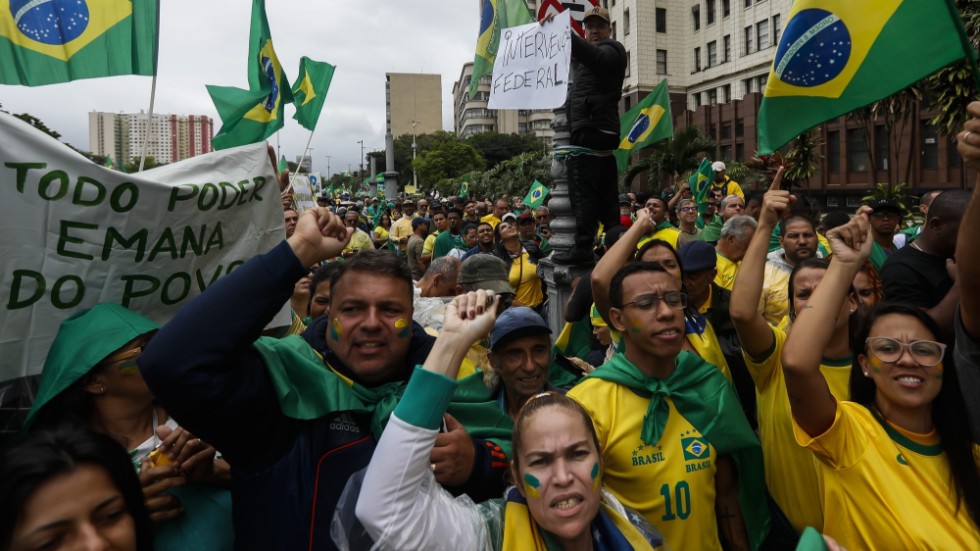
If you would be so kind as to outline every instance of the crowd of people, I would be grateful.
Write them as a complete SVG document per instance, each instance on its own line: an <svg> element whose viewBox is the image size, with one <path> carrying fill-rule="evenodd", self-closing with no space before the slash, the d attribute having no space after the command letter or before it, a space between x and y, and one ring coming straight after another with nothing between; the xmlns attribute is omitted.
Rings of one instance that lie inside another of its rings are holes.
<svg viewBox="0 0 980 551"><path fill-rule="evenodd" d="M104 303L76 312L62 323L41 374L39 390L19 440L0 452L0 549L550 549L579 550L662 549L980 549L980 258L970 243L980 232L980 191L950 190L922 195L922 225L906 228L899 205L883 198L851 212L820 212L782 187L782 168L765 191L747 195L717 161L704 204L679 180L667 194L620 194L617 216L607 216L607 189L572 191L597 207L577 212L575 247L552 256L549 208L526 208L518 198L319 196L319 206L300 212L283 192L285 240L210 285L162 326L120 306ZM564 304L551 303L539 262L550 256L558 263L595 263ZM587 39L574 41L576 56L617 57L618 51L599 52L609 18L598 11L586 18ZM958 137L960 154L971 168L980 169L980 101ZM572 129L582 146L607 147L606 117ZM574 160L576 178L605 179L610 159ZM289 327L268 326L284 307L292 313ZM559 308L566 324L560 331L544 321Z"/></svg>

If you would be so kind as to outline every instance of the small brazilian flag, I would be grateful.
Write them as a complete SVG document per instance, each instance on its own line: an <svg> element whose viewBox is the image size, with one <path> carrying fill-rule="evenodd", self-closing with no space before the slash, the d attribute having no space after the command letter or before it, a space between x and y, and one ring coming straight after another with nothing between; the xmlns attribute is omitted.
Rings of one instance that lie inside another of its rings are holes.
<svg viewBox="0 0 980 551"><path fill-rule="evenodd" d="M535 180L523 202L525 206L532 209L536 209L542 206L545 198L548 194L551 191L539 181Z"/></svg>
<svg viewBox="0 0 980 551"><path fill-rule="evenodd" d="M222 128L212 140L214 148L220 150L262 141L283 126L283 113L285 104L292 103L293 98L290 85L273 48L271 34L265 9L265 0L253 0L249 43L248 72L249 89L245 90L232 87L207 85L207 89L222 121Z"/></svg>
<svg viewBox="0 0 980 551"><path fill-rule="evenodd" d="M702 160L698 169L689 179L688 183L700 213L703 214L708 203L708 193L713 176L712 164L710 160L706 158Z"/></svg>
<svg viewBox="0 0 980 551"><path fill-rule="evenodd" d="M526 24L535 21L524 0L480 0L480 24L472 73L468 94L472 97L477 91L481 78L492 73L495 57L499 46L500 34L502 29Z"/></svg>
<svg viewBox="0 0 980 551"><path fill-rule="evenodd" d="M315 127L326 98L336 67L327 63L314 61L304 55L301 59L297 82L292 91L295 101L296 112L293 118L298 121L301 125L312 132Z"/></svg>
<svg viewBox="0 0 980 551"><path fill-rule="evenodd" d="M641 149L661 140L671 138L673 134L672 118L671 114L667 81L665 79L637 105L621 117L621 142L618 149L614 152L619 172L623 172L627 169L629 158L632 152Z"/></svg>
<svg viewBox="0 0 980 551"><path fill-rule="evenodd" d="M157 69L159 0L39 1L12 0L0 3L0 84L38 86L81 79L120 75L154 75Z"/></svg>
<svg viewBox="0 0 980 551"><path fill-rule="evenodd" d="M707 440L702 437L681 438L681 446L683 450L684 461L702 460L710 458L710 449Z"/></svg>
<svg viewBox="0 0 980 551"><path fill-rule="evenodd" d="M464 180L461 184L458 196L461 197L468 197L469 193L469 184L468 180Z"/></svg>
<svg viewBox="0 0 980 551"><path fill-rule="evenodd" d="M758 116L758 141L760 154L770 154L809 128L865 106L895 93L945 66L964 58L976 59L976 51L963 48L967 42L960 19L951 9L952 1L946 0L795 0L787 17L788 21L776 51Z"/></svg>

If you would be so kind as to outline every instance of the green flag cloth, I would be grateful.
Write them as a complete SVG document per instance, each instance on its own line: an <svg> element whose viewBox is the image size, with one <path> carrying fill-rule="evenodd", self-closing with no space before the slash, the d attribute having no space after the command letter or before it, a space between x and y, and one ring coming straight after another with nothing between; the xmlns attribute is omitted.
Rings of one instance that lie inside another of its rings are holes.
<svg viewBox="0 0 980 551"><path fill-rule="evenodd" d="M806 130L893 94L947 65L968 56L976 60L976 51L965 52L962 24L948 1L894 0L796 0L789 12L786 25L776 51L758 116L758 142L760 155L770 154Z"/></svg>
<svg viewBox="0 0 980 551"><path fill-rule="evenodd" d="M619 172L623 172L627 169L629 158L632 152L646 147L656 142L673 137L673 130L667 81L666 78L639 103L621 117L621 142L618 149L614 152Z"/></svg>
<svg viewBox="0 0 980 551"><path fill-rule="evenodd" d="M89 78L122 75L154 75L157 68L159 0L101 0L97 2L33 2L23 1L3 2L0 12L0 84L36 86Z"/></svg>
<svg viewBox="0 0 980 551"><path fill-rule="evenodd" d="M293 102L293 98L288 80L275 53L265 10L265 0L253 0L249 45L248 68L249 90L243 90L238 88L208 85L207 89L222 121L222 128L211 141L215 149L220 150L262 141L282 127L285 104Z"/></svg>
<svg viewBox="0 0 980 551"><path fill-rule="evenodd" d="M523 204L527 207L532 209L536 209L540 207L544 204L544 200L551 191L539 181L535 180L530 189L527 195L523 200Z"/></svg>
<svg viewBox="0 0 980 551"><path fill-rule="evenodd" d="M622 385L642 396L650 398L650 404L644 417L640 436L645 444L654 445L662 438L669 412L668 397L677 409L716 450L718 457L727 456L732 458L738 471L739 500L753 549L759 549L769 530L770 520L766 497L761 445L742 412L737 396L723 374L714 366L690 351L681 351L675 360L676 368L670 376L662 380L648 377L627 359L623 353L619 353L588 376Z"/></svg>
<svg viewBox="0 0 980 551"><path fill-rule="evenodd" d="M710 160L706 158L702 160L698 169L689 179L688 183L696 204L701 214L704 213L708 204L708 191L710 190L713 173Z"/></svg>
<svg viewBox="0 0 980 551"><path fill-rule="evenodd" d="M468 197L469 193L469 183L466 179L461 183L460 190L458 196L461 197Z"/></svg>
<svg viewBox="0 0 980 551"><path fill-rule="evenodd" d="M485 76L491 74L500 39L501 29L522 25L535 21L524 0L481 0L480 7L480 25L471 79L468 93L470 97L475 96L480 80Z"/></svg>
<svg viewBox="0 0 980 551"><path fill-rule="evenodd" d="M114 163L113 159L112 159L111 155L110 155L106 157L105 166L107 168L112 168Z"/></svg>
<svg viewBox="0 0 980 551"><path fill-rule="evenodd" d="M278 163L277 170L280 174L288 170L288 163L284 155L282 155Z"/></svg>
<svg viewBox="0 0 980 551"><path fill-rule="evenodd" d="M337 373L301 336L294 335L281 339L262 337L253 344L266 365L283 413L290 418L309 420L342 411L370 414L372 433L379 438L406 387L405 381L392 382L376 387L365 387ZM512 421L499 407L482 381L482 373L477 373L460 381L448 410L473 436L493 441L510 457Z"/></svg>
<svg viewBox="0 0 980 551"><path fill-rule="evenodd" d="M296 112L293 118L310 131L314 130L328 92L336 66L323 62L314 61L304 55L301 60L296 84L292 91L295 102Z"/></svg>

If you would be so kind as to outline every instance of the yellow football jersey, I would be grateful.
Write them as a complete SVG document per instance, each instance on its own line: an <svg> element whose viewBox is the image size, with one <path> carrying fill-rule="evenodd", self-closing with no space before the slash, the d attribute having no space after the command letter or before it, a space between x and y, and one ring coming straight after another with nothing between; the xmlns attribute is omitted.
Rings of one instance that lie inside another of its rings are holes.
<svg viewBox="0 0 980 551"><path fill-rule="evenodd" d="M638 511L664 535L665 543L675 551L721 549L715 516L715 448L678 411L669 399L669 416L661 440L655 445L645 445L640 437L643 418L649 405L649 399L641 397L627 387L603 380L588 378L569 391L568 395L580 402L591 415L598 435L604 460L604 485L625 505Z"/></svg>
<svg viewBox="0 0 980 551"><path fill-rule="evenodd" d="M717 252L716 273L714 283L721 287L730 291L732 291L734 280L741 262L734 262Z"/></svg>
<svg viewBox="0 0 980 551"><path fill-rule="evenodd" d="M839 401L833 425L823 434L812 438L794 422L796 440L814 454L824 507L824 532L852 551L871 549L963 550L980 548L980 534L964 503L957 504L947 459L936 438L933 445L917 442L860 404ZM916 440L927 441L929 435L919 435Z"/></svg>
<svg viewBox="0 0 980 551"><path fill-rule="evenodd" d="M743 353L747 368L756 386L758 426L759 438L763 449L767 487L771 495L794 527L801 531L805 526L822 527L823 523L815 464L811 454L795 444L791 409L781 364L781 356L787 333L772 327L774 347L766 358L758 362ZM847 399L851 361L851 357L832 361L824 358L820 368L833 395L841 399Z"/></svg>
<svg viewBox="0 0 980 551"><path fill-rule="evenodd" d="M716 334L710 321L706 321L706 326L704 332L700 334L689 332L686 333L686 339L696 353L703 359L709 363L715 365L722 373L731 384L732 376L728 365L717 338Z"/></svg>

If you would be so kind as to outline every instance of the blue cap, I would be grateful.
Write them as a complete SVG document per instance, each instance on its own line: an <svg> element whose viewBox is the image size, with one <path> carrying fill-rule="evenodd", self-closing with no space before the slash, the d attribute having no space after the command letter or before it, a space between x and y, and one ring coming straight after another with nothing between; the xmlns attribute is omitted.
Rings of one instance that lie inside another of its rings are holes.
<svg viewBox="0 0 980 551"><path fill-rule="evenodd" d="M530 308L526 307L513 307L504 311L497 319L490 333L490 349L494 350L503 342L513 338L552 333L551 329L540 315Z"/></svg>
<svg viewBox="0 0 980 551"><path fill-rule="evenodd" d="M717 259L715 248L705 241L696 240L689 242L682 246L678 254L683 268L684 272L688 273L711 269L716 267Z"/></svg>

